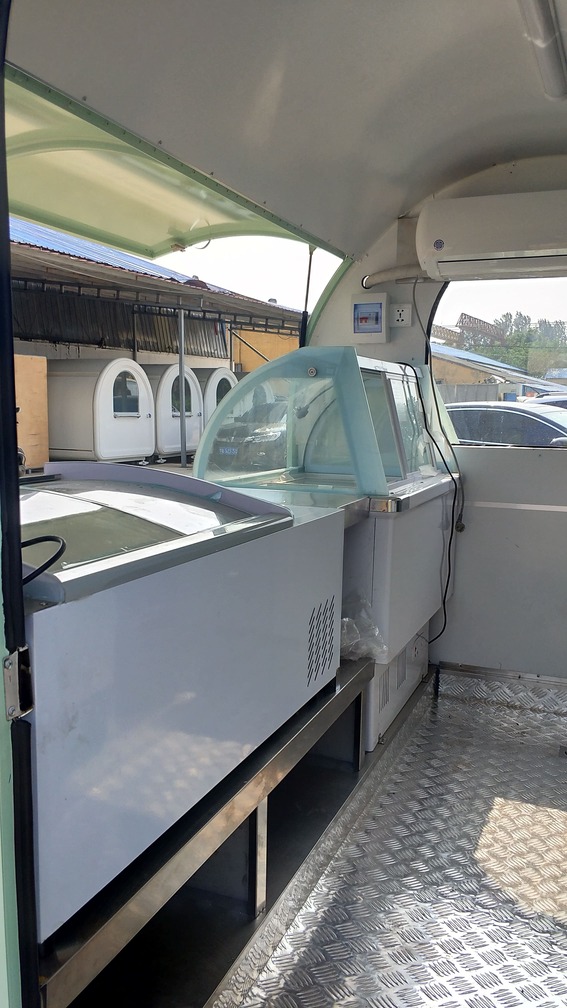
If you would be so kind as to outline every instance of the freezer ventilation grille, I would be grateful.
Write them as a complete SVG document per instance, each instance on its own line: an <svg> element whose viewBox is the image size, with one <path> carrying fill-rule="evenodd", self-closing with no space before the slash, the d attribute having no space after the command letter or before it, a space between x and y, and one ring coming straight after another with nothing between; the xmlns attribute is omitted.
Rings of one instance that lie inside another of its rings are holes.
<svg viewBox="0 0 567 1008"><path fill-rule="evenodd" d="M379 688L379 711L382 711L388 705L390 698L390 668L388 667L383 673L380 679Z"/></svg>
<svg viewBox="0 0 567 1008"><path fill-rule="evenodd" d="M330 670L333 659L334 641L335 605L335 596L313 608L309 622L308 669L307 684L309 685Z"/></svg>

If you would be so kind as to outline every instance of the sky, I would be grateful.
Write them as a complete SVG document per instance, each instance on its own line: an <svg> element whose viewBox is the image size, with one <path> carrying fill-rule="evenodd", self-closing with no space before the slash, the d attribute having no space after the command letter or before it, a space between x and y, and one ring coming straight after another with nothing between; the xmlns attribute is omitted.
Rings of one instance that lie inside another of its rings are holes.
<svg viewBox="0 0 567 1008"><path fill-rule="evenodd" d="M273 299L282 306L300 310L304 309L308 267L308 246L300 242L275 238L241 237L214 240L206 248L195 248L169 254L156 260L169 268L240 294L266 301ZM526 314L535 322L542 317L554 321L567 318L567 278L547 278L538 280L502 280L452 282L439 304L435 321L438 325L455 326L461 311L491 323L506 312ZM342 260L317 248L313 254L308 305L311 312L325 287Z"/></svg>
<svg viewBox="0 0 567 1008"><path fill-rule="evenodd" d="M184 251L171 253L156 260L160 264L189 276L196 276L204 282L223 287L236 293L266 301L274 298L280 306L304 310L309 260L308 245L297 241L274 238L234 237L212 241L206 248L191 248ZM342 262L339 258L319 249L314 249L309 289L308 310L312 310L330 278Z"/></svg>
<svg viewBox="0 0 567 1008"><path fill-rule="evenodd" d="M514 314L518 311L530 317L535 324L540 318L545 318L552 322L567 319L567 278L547 278L543 279L530 279L453 282L444 294L438 307L435 322L440 325L454 326L461 312L465 313L488 322L492 322L507 312Z"/></svg>

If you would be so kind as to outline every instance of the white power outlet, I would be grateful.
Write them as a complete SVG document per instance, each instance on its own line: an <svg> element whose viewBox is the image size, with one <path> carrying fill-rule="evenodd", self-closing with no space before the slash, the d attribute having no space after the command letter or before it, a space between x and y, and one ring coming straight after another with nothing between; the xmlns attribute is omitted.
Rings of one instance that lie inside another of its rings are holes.
<svg viewBox="0 0 567 1008"><path fill-rule="evenodd" d="M412 323L412 304L394 304L390 306L390 326L395 327L409 327Z"/></svg>

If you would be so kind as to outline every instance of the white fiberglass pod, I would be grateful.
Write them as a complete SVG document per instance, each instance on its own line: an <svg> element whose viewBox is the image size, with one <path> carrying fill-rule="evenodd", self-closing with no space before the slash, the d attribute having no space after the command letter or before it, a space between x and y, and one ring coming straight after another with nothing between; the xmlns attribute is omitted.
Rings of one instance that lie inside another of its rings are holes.
<svg viewBox="0 0 567 1008"><path fill-rule="evenodd" d="M55 460L133 461L146 459L154 453L155 443L153 394L148 377L138 363L125 357L111 360L66 360L48 361L48 404L50 457Z"/></svg>
<svg viewBox="0 0 567 1008"><path fill-rule="evenodd" d="M233 371L225 367L216 368L194 368L195 373L199 381L203 393L204 409L204 422L207 423L218 405L229 391L236 385L238 380Z"/></svg>
<svg viewBox="0 0 567 1008"><path fill-rule="evenodd" d="M144 369L149 379L154 396L155 414L156 451L159 455L168 456L179 455L181 450L179 372L179 365L145 365ZM195 451L202 433L204 422L203 396L199 382L191 368L185 365L185 413L186 447L189 451Z"/></svg>

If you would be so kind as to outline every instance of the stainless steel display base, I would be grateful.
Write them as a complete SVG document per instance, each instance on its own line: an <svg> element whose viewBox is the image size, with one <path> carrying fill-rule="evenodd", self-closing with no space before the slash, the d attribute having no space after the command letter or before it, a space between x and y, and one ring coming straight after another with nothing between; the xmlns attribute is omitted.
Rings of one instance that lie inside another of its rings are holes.
<svg viewBox="0 0 567 1008"><path fill-rule="evenodd" d="M230 974L207 1003L207 1008L323 1008L336 1004L351 1008L504 1008L558 1008L567 1004L567 687L441 673L430 685L402 726L365 773L354 794L286 890Z"/></svg>
<svg viewBox="0 0 567 1008"><path fill-rule="evenodd" d="M175 827L84 912L58 933L40 960L41 990L44 1008L65 1008L220 847L245 824L249 825L246 855L248 902L252 916L260 914L266 906L267 849L266 837L267 801L270 794L303 757L320 741L328 730L352 704L354 712L353 726L347 741L348 757L358 771L364 760L364 690L373 673L373 662L362 660L341 666L335 683L322 691L294 717L257 750ZM234 881L227 872L226 879L217 879L217 891L234 892ZM343 735L336 758L345 758Z"/></svg>

